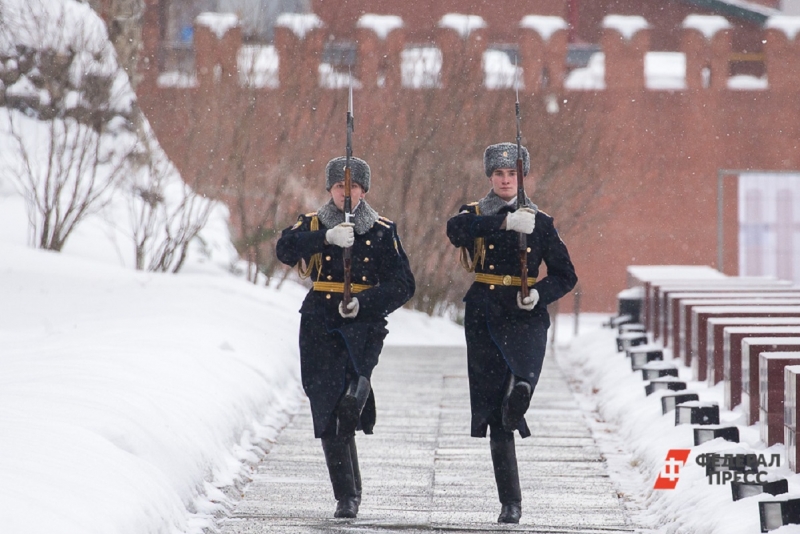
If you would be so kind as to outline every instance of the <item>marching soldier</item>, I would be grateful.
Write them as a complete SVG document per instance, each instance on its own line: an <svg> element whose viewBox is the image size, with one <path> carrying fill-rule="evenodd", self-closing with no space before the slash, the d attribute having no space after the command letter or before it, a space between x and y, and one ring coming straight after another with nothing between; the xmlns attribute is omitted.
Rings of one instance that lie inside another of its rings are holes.
<svg viewBox="0 0 800 534"><path fill-rule="evenodd" d="M484 168L492 189L482 200L461 207L460 213L448 220L447 233L452 244L462 249L462 263L467 270L475 273L475 280L465 296L465 330L468 353L468 370L472 416L471 433L472 437L485 437L489 427L491 453L501 509L498 523L518 523L521 515L521 494L514 442L515 429L523 439L530 435L525 416L542 367L550 321L546 306L568 293L576 284L577 278L566 247L554 227L553 218L541 211L525 195L524 206L516 210L518 189L517 176L517 143L502 143L488 146L484 154ZM527 263L528 287L521 289L520 233L527 235ZM526 148L522 147L523 174L527 175L530 168L530 157ZM541 261L547 265L547 277L537 281Z"/></svg>
<svg viewBox="0 0 800 534"><path fill-rule="evenodd" d="M301 306L300 347L302 385L311 405L315 438L320 437L337 505L334 518L356 518L361 499L361 480L354 435L357 429L371 435L376 417L375 403L370 381L387 333L386 316L409 300L415 291L415 281L393 222L379 215L364 199L370 187L370 168L364 160L350 157L351 201L355 206L351 222L345 222L345 197L344 182L346 157L332 159L326 166L326 187L332 198L316 212L300 216L293 226L284 230L277 244L277 257L285 264L298 266L301 276L313 278L313 286ZM344 280L343 250L352 246L351 285L352 300L346 306L343 300Z"/></svg>

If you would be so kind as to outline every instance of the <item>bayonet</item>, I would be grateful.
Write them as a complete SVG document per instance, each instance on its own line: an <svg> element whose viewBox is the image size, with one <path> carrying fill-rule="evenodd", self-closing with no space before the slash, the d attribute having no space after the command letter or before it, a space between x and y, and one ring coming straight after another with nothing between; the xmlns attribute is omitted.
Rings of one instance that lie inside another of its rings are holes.
<svg viewBox="0 0 800 534"><path fill-rule="evenodd" d="M524 173L523 156L521 149L521 119L519 95L519 70L517 66L517 61L515 58L515 78L516 100L515 104L517 157L516 163L517 177L517 186L516 209L525 207ZM527 235L520 232L518 244L520 263L520 275L521 285L520 289L521 297L524 298L528 296L528 275L527 246Z"/></svg>
<svg viewBox="0 0 800 534"><path fill-rule="evenodd" d="M353 98L352 74L350 71L349 76L349 83L348 106L346 118L346 155L344 179L344 187L345 191L344 204L343 208L345 217L345 222L350 223L353 215L352 210L351 187L352 183L351 176L352 134L354 129ZM351 282L352 248L348 247L343 250L344 274L343 297L344 306L347 306L351 300Z"/></svg>

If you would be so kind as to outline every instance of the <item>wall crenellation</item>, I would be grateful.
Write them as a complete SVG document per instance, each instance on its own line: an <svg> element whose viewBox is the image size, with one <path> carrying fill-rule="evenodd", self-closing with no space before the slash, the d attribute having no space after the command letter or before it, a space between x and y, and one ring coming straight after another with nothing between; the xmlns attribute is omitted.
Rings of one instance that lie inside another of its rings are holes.
<svg viewBox="0 0 800 534"><path fill-rule="evenodd" d="M356 86L356 153L369 161L377 181L372 200L400 225L422 289L432 300L439 289L461 295L468 278L455 274L445 284L436 250L449 250L438 220L419 221L439 208L448 213L484 193L480 155L486 143L513 139L515 130L512 82L518 71L522 79L523 143L534 149L537 168L536 202L557 219L581 278L583 306L592 311L612 310L628 264L715 264L716 255L716 182L718 169L800 169L800 125L790 110L800 109L800 38L787 24L762 30L763 46L743 59L763 61L767 78L751 76L743 85L732 65L743 60L734 30L722 20L696 19L679 27L680 37L669 50L657 49L657 30L639 20L635 26L618 17L602 29L600 54L594 54L586 68L575 68L566 25L551 17L539 17L496 43L492 26L473 25L467 33L452 26L437 28L422 42L412 28L395 27L383 34L354 24L351 32L332 41L330 28L308 25L300 36L287 26L276 27L273 45L242 44L242 34L233 27L219 37L208 27L195 28L196 82L189 86L159 86L157 33L150 22L145 23L144 80L138 87L139 102L166 152L189 183L199 183L228 203L236 229L242 239L263 238L292 223L298 211L314 209L325 162L343 151L343 129L347 100L347 65L321 71L322 62L337 57L352 63ZM269 53L248 57L269 59L271 83L249 84L239 71L242 53L262 45ZM483 62L488 57L497 62L505 81L492 86ZM412 70L408 57L439 67L438 77ZM736 237L735 200L731 202L724 235ZM727 274L736 263L736 242L725 242ZM653 60L662 61L656 74L672 76L667 83L654 85ZM276 261L268 241L259 245L264 262Z"/></svg>
<svg viewBox="0 0 800 534"><path fill-rule="evenodd" d="M354 74L361 87L392 90L402 87L403 52L409 47L424 44L407 42L403 28L392 29L383 39L373 28L355 27L351 39L355 46ZM529 27L520 27L517 42L502 43L517 48L524 86L538 91L544 83L552 91L562 90L567 77L568 31L565 25L554 30L544 31ZM708 35L696 27L682 27L679 51L685 55L685 89L690 90L726 90L729 76L729 63L732 59L730 30L723 27ZM605 58L605 88L609 90L641 90L646 87L644 57L650 50L650 29L646 27L630 29L605 26L600 45ZM485 51L496 44L489 42L487 28L475 28L464 34L450 27L438 27L429 45L441 52L440 87L446 89L448 83L466 83L481 86L484 75L482 58ZM263 90L280 90L281 82L297 78L299 74L316 77L329 37L325 27L313 27L299 35L291 27L275 27L274 47L279 60L277 83ZM197 84L200 89L221 81L237 79L237 51L242 45L241 29L235 26L219 38L206 26L196 24L194 45ZM764 30L764 62L770 89L787 90L800 84L800 40L775 27ZM151 68L145 71L145 83L150 85L150 90L169 89L157 87L157 71Z"/></svg>

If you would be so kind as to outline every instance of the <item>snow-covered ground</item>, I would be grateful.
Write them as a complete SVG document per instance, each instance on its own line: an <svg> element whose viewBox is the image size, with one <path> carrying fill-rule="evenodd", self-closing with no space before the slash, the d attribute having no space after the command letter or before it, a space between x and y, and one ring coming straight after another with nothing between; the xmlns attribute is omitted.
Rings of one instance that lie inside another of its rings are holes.
<svg viewBox="0 0 800 534"><path fill-rule="evenodd" d="M299 324L298 309L307 289L289 280L278 289L250 284L195 251L180 275L139 272L112 261L115 246L107 233L90 231L75 233L62 254L28 248L22 199L8 192L0 198L0 471L0 532L82 534L199 532L227 500L220 489L241 482L300 399L297 335ZM387 344L464 344L462 329L451 322L402 309L391 317ZM224 225L210 226L205 237L211 242L226 238ZM88 223L101 226L100 215Z"/></svg>
<svg viewBox="0 0 800 534"><path fill-rule="evenodd" d="M678 367L680 379L686 381L688 390L698 393L700 401L717 401L720 406L720 424L738 426L741 443L730 443L719 438L694 447L692 425L675 425L674 411L662 416L660 391L646 397L641 371L632 371L629 358L623 352L616 352L616 330L601 327L600 322L608 317L585 316L580 336L573 338L568 328L561 328L557 341L560 364L573 382L596 439L608 462L612 477L619 486L620 495L639 524L658 533L739 534L760 532L758 501L800 497L800 477L789 470L784 446L780 444L767 448L760 439L758 425L746 426L740 408L730 411L724 409L722 382L711 388L704 382L691 381L692 370L673 359L667 349L663 358ZM713 452L722 454L748 453L763 454L768 461L773 454L781 454L781 467L760 467L772 476L788 478L789 494L776 497L761 495L733 502L730 484L710 484L704 469L696 463L698 455ZM654 482L663 469L669 449L692 449L688 460L679 473L678 483L674 490L654 490ZM800 533L800 525L790 525L771 531L779 534Z"/></svg>

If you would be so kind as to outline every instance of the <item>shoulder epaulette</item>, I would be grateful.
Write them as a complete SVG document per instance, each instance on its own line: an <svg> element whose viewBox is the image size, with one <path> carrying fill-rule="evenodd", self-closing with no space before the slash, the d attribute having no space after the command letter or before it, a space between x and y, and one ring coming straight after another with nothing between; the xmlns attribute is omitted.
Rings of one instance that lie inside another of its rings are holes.
<svg viewBox="0 0 800 534"><path fill-rule="evenodd" d="M383 216L379 216L379 219L391 224L394 224L393 221L392 221L387 218Z"/></svg>
<svg viewBox="0 0 800 534"><path fill-rule="evenodd" d="M553 217L551 216L547 213L542 210L538 210L539 212L540 213L548 217L552 217L551 218Z"/></svg>
<svg viewBox="0 0 800 534"><path fill-rule="evenodd" d="M312 217L317 215L317 214L316 210L315 212L312 212L304 214L305 217Z"/></svg>
<svg viewBox="0 0 800 534"><path fill-rule="evenodd" d="M381 225L387 228L391 228L391 226L382 220L380 219L379 218L376 222Z"/></svg>
<svg viewBox="0 0 800 534"><path fill-rule="evenodd" d="M479 204L479 202L477 201L473 202L470 203L466 205L468 206L475 206Z"/></svg>

